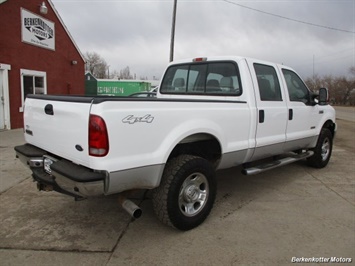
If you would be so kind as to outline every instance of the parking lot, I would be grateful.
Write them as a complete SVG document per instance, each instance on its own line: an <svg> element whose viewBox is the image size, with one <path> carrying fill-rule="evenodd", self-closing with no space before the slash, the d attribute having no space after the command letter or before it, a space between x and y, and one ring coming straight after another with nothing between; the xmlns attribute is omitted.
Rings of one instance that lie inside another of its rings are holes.
<svg viewBox="0 0 355 266"><path fill-rule="evenodd" d="M30 172L15 157L13 147L24 142L21 130L4 131L0 133L0 204L0 265L198 265L282 265L311 258L315 262L322 262L328 258L335 258L332 262L340 262L346 258L355 260L355 122L337 119L338 130L334 145L332 158L328 166L321 170L311 168L303 161L253 176L245 176L240 173L241 168L235 168L218 172L218 192L214 207L210 215L202 225L191 231L181 232L163 225L155 218L149 193L136 194L134 201L142 207L143 215L139 220L133 220L119 207L117 196L100 197L76 202L70 197L53 192L38 192L30 176Z"/></svg>

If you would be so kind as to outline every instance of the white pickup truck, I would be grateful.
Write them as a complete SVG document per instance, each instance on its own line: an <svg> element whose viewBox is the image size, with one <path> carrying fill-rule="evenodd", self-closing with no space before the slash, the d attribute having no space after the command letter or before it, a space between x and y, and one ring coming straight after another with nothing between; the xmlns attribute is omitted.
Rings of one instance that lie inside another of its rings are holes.
<svg viewBox="0 0 355 266"><path fill-rule="evenodd" d="M242 165L244 174L251 175L306 158L309 165L319 168L326 167L331 156L333 139L336 131L335 110L327 104L328 90L322 87L317 95L311 92L294 70L283 65L242 57L209 57L177 61L169 64L162 79L156 98L124 97L103 97L28 95L25 103L24 120L24 132L26 144L15 147L16 154L31 170L40 190L55 191L81 199L93 196L116 194L124 195L127 191L139 189L152 189L154 210L162 222L181 230L189 230L201 224L209 214L216 196L215 170ZM121 198L122 205L134 218L142 215L139 207L125 197Z"/></svg>

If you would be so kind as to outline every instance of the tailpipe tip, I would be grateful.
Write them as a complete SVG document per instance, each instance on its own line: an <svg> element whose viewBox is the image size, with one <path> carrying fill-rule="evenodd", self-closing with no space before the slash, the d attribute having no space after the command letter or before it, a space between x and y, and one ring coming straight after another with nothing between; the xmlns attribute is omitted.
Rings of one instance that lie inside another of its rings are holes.
<svg viewBox="0 0 355 266"><path fill-rule="evenodd" d="M142 214L142 212L141 208L134 203L130 200L126 199L124 199L121 203L122 208L130 214L130 216L136 219L140 218Z"/></svg>

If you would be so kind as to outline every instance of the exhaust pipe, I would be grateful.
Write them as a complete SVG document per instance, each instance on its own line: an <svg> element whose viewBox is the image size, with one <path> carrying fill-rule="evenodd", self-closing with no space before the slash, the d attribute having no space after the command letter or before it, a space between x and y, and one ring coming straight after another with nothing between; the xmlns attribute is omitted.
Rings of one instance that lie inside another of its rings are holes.
<svg viewBox="0 0 355 266"><path fill-rule="evenodd" d="M119 198L119 202L122 208L132 217L136 219L140 218L142 214L142 211L140 207L135 204L135 203L128 199L123 196L120 196Z"/></svg>

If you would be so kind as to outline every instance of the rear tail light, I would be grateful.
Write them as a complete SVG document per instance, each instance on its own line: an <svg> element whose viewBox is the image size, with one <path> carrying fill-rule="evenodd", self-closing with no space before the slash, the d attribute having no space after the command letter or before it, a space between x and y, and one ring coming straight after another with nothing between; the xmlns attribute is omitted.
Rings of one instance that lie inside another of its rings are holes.
<svg viewBox="0 0 355 266"><path fill-rule="evenodd" d="M109 151L109 144L107 128L105 122L100 116L94 115L90 115L89 124L89 155L97 157L102 157L107 155Z"/></svg>

